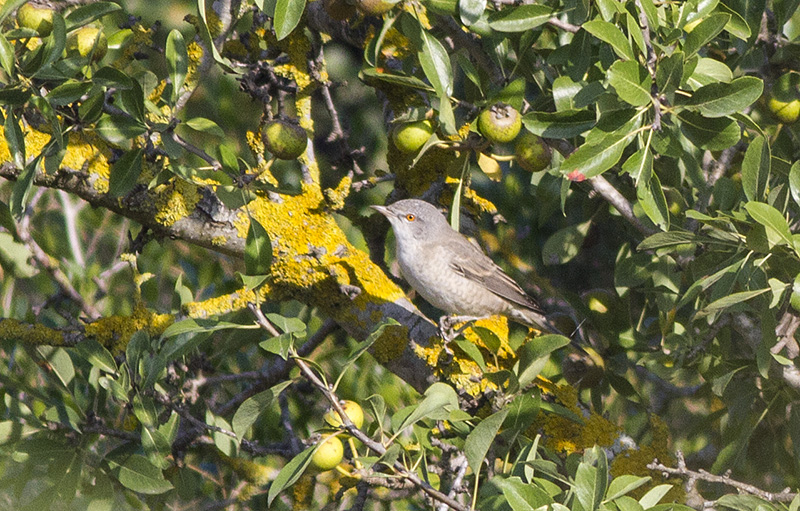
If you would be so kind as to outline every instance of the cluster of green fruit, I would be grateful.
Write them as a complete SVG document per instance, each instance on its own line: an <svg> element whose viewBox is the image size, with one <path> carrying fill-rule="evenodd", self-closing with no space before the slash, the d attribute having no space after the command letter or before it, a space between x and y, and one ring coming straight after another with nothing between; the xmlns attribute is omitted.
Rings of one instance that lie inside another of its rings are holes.
<svg viewBox="0 0 800 511"><path fill-rule="evenodd" d="M65 51L68 56L77 55L84 57L91 55L91 60L95 62L100 60L106 55L108 48L107 39L101 28L90 26L84 26L70 33L67 38ZM17 22L19 27L26 28L36 31L40 37L46 37L52 32L54 10L44 7L38 7L30 3L26 3L17 10Z"/></svg>
<svg viewBox="0 0 800 511"><path fill-rule="evenodd" d="M344 453L344 447L340 437L346 437L345 435L339 434L326 434L321 437L318 443L318 447L312 456L311 462L314 467L321 471L325 471L333 469L341 463ZM364 421L364 414L362 409L359 404L353 401L346 400L341 403L342 408L349 419L355 427L360 429ZM325 421L330 427L339 428L343 424L340 416L335 410L331 409L324 416ZM355 444L351 444L352 450Z"/></svg>
<svg viewBox="0 0 800 511"><path fill-rule="evenodd" d="M551 149L543 139L527 131L522 132L522 123L520 113L510 105L503 103L495 103L481 112L477 119L477 125L478 129L485 139L494 144L506 144L516 141L515 148L515 160L519 166L530 172L537 172L543 170L549 166L551 161ZM435 126L429 119L399 124L393 130L392 137L395 145L400 151L408 153L415 153L419 151L435 131Z"/></svg>

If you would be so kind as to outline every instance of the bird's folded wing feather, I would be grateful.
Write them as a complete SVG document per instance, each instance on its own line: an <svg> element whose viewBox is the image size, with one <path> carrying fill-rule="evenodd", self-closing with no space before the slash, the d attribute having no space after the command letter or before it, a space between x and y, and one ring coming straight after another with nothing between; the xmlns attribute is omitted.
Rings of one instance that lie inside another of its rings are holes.
<svg viewBox="0 0 800 511"><path fill-rule="evenodd" d="M455 254L466 254L453 257L451 265L455 271L465 277L480 283L493 293L520 306L536 312L544 313L538 305L520 286L476 246L471 243L465 238L453 242L459 244L450 251Z"/></svg>

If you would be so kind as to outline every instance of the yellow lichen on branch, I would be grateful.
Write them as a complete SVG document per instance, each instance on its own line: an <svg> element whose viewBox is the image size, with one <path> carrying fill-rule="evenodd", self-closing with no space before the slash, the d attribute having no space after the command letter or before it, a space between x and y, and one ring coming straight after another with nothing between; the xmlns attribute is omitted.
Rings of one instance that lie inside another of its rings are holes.
<svg viewBox="0 0 800 511"><path fill-rule="evenodd" d="M545 392L554 396L557 403L582 419L582 423L564 416L551 413L543 416L532 425L534 435L540 428L546 436L546 445L553 450L568 453L580 452L595 445L606 447L613 445L619 437L619 428L601 415L594 412L585 414L579 405L578 390L569 385L557 385L541 377L536 380L537 386Z"/></svg>
<svg viewBox="0 0 800 511"><path fill-rule="evenodd" d="M174 317L169 314L158 314L141 305L137 305L130 316L115 315L101 318L85 326L86 336L95 338L98 342L106 347L114 354L124 351L132 335L138 331L145 330L153 337L161 335L167 327L174 323Z"/></svg>
<svg viewBox="0 0 800 511"><path fill-rule="evenodd" d="M441 338L433 338L427 346L416 346L414 351L434 369L434 374L441 380L448 381L458 388L476 397L490 390L498 390L498 384L484 377L484 373L493 373L503 369L509 369L515 360L515 355L508 341L509 329L507 319L499 315L475 321L469 328L464 329L463 335L466 340L479 348L484 359L486 371L484 372L473 358L453 344L449 347L452 351L452 360L445 364L440 363L442 359L451 357L445 351L445 346ZM489 343L474 327L482 328L492 333L484 334L495 337Z"/></svg>
<svg viewBox="0 0 800 511"><path fill-rule="evenodd" d="M0 342L7 341L36 345L61 346L65 344L64 333L56 329L48 328L41 324L30 324L12 319L4 319L0 321Z"/></svg>
<svg viewBox="0 0 800 511"><path fill-rule="evenodd" d="M70 133L61 165L70 169L82 171L88 173L88 180L98 192L104 193L108 191L110 171L109 160L111 156L111 151L107 144L94 134L83 133ZM31 158L41 153L46 144L50 141L51 135L29 126L23 126L22 130L25 142L26 155ZM4 128L0 126L0 161L4 162L13 160L4 136ZM41 171L45 172L45 166L41 165Z"/></svg>

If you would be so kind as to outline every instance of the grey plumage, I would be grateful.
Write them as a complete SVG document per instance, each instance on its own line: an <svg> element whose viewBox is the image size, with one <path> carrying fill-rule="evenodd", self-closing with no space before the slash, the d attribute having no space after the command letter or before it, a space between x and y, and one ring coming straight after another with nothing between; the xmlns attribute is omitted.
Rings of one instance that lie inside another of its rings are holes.
<svg viewBox="0 0 800 511"><path fill-rule="evenodd" d="M429 203L414 198L396 202L386 207L371 206L390 220L396 239L396 255L403 276L416 291L431 304L447 313L480 318L500 314L527 325L555 331L536 302L478 247L461 234L453 230L439 210Z"/></svg>

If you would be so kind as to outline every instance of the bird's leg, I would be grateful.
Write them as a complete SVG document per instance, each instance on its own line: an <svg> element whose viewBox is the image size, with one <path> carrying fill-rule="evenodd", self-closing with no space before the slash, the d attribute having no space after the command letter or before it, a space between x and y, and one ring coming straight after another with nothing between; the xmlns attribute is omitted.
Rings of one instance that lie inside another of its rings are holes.
<svg viewBox="0 0 800 511"><path fill-rule="evenodd" d="M483 318L474 316L453 316L445 315L440 318L439 323L439 332L445 344L445 349L448 349L447 344L454 339L474 322ZM456 330L454 330L455 325L459 323L465 323Z"/></svg>

